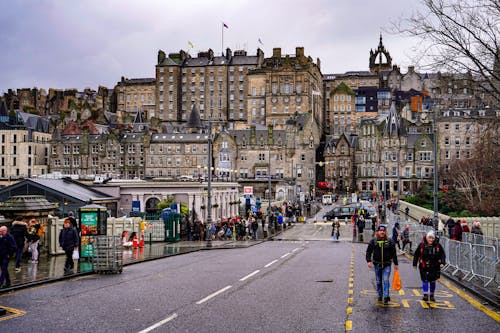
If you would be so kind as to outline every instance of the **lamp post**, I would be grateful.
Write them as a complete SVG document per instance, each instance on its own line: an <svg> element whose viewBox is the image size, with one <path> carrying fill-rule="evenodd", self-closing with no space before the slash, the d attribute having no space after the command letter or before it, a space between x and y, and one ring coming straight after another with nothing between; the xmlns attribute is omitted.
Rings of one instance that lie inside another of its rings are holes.
<svg viewBox="0 0 500 333"><path fill-rule="evenodd" d="M268 201L268 212L269 224L271 221L271 150L270 143L268 143L268 190L269 194Z"/></svg>
<svg viewBox="0 0 500 333"><path fill-rule="evenodd" d="M438 136L437 119L436 114L438 110L434 107L433 122L433 132L434 136L433 151L433 174L434 178L433 191L433 212L434 228L437 232L438 228L438 223L439 219L438 214L438 178L437 147L437 134Z"/></svg>
<svg viewBox="0 0 500 333"><path fill-rule="evenodd" d="M208 169L207 180L207 208L206 231L206 235L207 247L212 247L211 237L210 233L210 229L212 222L212 216L211 211L212 207L211 203L212 195L211 183L212 179L212 128L211 121L208 121L208 166L207 171Z"/></svg>

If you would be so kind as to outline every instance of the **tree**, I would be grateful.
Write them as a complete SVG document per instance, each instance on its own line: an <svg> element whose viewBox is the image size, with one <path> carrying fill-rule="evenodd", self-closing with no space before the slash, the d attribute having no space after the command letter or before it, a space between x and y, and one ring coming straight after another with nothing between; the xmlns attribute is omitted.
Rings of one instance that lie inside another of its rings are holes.
<svg viewBox="0 0 500 333"><path fill-rule="evenodd" d="M411 37L416 37L421 43L415 59L419 59L426 64L419 63L422 69L459 74L471 74L481 91L491 96L496 103L500 104L500 2L496 0L420 0L424 8L415 12L411 16L404 18L393 24L392 28L397 33Z"/></svg>
<svg viewBox="0 0 500 333"><path fill-rule="evenodd" d="M499 207L500 203L497 191L500 187L500 146L499 142L500 132L499 126L490 126L489 122L480 127L479 141L475 146L472 158L464 160L457 160L450 165L450 170L446 174L447 182L449 182L452 190L460 192L463 197L463 207L474 213L485 214L491 216L498 214Z"/></svg>

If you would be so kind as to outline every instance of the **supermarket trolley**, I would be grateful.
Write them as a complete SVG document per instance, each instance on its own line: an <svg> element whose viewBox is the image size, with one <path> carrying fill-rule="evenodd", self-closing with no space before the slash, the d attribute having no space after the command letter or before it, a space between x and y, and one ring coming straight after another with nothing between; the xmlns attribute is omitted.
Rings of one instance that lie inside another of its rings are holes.
<svg viewBox="0 0 500 333"><path fill-rule="evenodd" d="M123 269L123 248L121 244L120 236L96 236L94 244L94 254L92 258L93 270L98 273L105 274L114 274L121 273Z"/></svg>

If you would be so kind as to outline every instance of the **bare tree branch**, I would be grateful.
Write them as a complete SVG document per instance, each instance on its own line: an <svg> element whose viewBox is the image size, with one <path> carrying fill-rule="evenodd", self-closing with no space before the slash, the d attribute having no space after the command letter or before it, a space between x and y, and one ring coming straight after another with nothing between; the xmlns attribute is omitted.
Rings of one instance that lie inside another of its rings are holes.
<svg viewBox="0 0 500 333"><path fill-rule="evenodd" d="M452 73L471 73L482 91L493 97L497 103L500 103L500 72L493 67L500 62L500 6L498 0L421 0L424 9L413 13L410 17L404 18L396 23L392 23L392 31L406 36L415 37L420 40L419 62L415 63L423 69Z"/></svg>

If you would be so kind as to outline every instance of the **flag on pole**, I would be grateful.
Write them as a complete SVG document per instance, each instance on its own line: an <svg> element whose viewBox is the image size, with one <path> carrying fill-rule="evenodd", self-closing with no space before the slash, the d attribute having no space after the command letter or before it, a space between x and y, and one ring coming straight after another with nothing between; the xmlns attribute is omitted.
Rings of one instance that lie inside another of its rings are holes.
<svg viewBox="0 0 500 333"><path fill-rule="evenodd" d="M223 22L223 27L228 29L228 25Z"/></svg>
<svg viewBox="0 0 500 333"><path fill-rule="evenodd" d="M260 38L259 37L258 42L262 45L264 45Z"/></svg>
<svg viewBox="0 0 500 333"><path fill-rule="evenodd" d="M192 42L188 41L188 45L192 48L194 48L194 44Z"/></svg>

